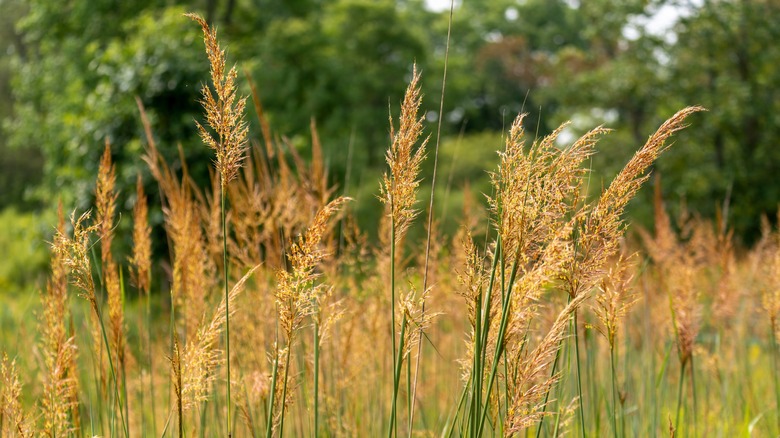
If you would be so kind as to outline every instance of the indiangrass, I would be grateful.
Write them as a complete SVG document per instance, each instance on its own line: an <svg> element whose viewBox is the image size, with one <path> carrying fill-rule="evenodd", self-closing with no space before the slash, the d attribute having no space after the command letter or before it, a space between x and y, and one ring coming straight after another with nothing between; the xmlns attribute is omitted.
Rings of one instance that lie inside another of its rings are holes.
<svg viewBox="0 0 780 438"><path fill-rule="evenodd" d="M397 434L397 396L400 385L400 368L405 354L404 340L408 322L403 308L399 340L396 340L396 272L397 250L404 238L412 222L418 213L414 208L418 188L420 167L425 156L425 147L429 138L424 139L419 146L414 148L422 135L423 119L418 113L422 100L420 85L420 76L415 65L412 75L412 79L406 91L401 108L397 132L391 116L390 121L392 143L387 152L386 159L390 173L385 173L380 188L380 199L386 207L390 225L390 287L392 356L394 363L392 374L393 390L388 438Z"/></svg>
<svg viewBox="0 0 780 438"><path fill-rule="evenodd" d="M311 121L311 161L273 131L256 89L250 85L264 140L249 149L236 71L228 70L214 31L194 16L203 28L212 79L202 92L207 121L195 127L216 154L212 183L200 188L191 177L187 161L166 161L154 141L153 125L139 101L150 180L137 179L131 236L123 236L123 209L114 184L121 173L106 143L96 182L94 215L73 213L69 224L61 210L51 246L50 273L40 292L35 330L17 329L0 362L0 432L4 436L419 436L654 436L667 427L676 436L771 436L780 432L780 389L778 339L780 331L780 232L766 224L764 239L753 249L736 247L723 215L712 222L685 216L674 226L657 191L655 230L627 236L623 210L647 179L649 168L698 107L684 108L665 121L599 196L588 197L586 164L607 130L598 126L567 145L560 145L566 123L544 138L527 139L523 114L514 119L499 153L486 202L466 201L459 231L450 238L444 219L416 223L418 190L428 178L421 169L428 141L423 134L421 77L414 67L397 122L392 119L387 164L378 195L385 209L377 242L358 226L345 198L336 197L327 172L328 151ZM167 247L169 255L155 255L151 244ZM124 293L127 274L136 293ZM427 241L413 240L417 225ZM118 243L133 240L128 255ZM154 211L155 197L162 203L162 211ZM71 301L74 292L87 301ZM751 324L761 314L764 325Z"/></svg>
<svg viewBox="0 0 780 438"><path fill-rule="evenodd" d="M216 152L216 166L220 180L222 237L223 245L223 261L225 305L229 307L229 277L228 266L225 194L227 184L236 177L245 157L248 127L243 118L246 101L245 97L236 100L236 87L235 82L237 75L235 66L225 73L226 53L218 46L216 29L212 30L203 18L194 14L186 15L202 26L207 55L210 63L212 82L217 99L207 85L202 86L203 104L206 114L206 119L213 133L196 121L197 128L204 143ZM225 336L227 371L227 405L226 426L228 438L232 436L231 410L230 336L230 311L226 308L225 327Z"/></svg>

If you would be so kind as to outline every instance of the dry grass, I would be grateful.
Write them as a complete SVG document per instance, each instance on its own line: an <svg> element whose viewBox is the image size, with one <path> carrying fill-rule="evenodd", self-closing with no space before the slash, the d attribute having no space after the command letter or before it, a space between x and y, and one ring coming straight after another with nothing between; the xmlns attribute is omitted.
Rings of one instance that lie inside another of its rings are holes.
<svg viewBox="0 0 780 438"><path fill-rule="evenodd" d="M201 436L348 436L407 435L406 424L414 435L471 436L541 434L659 436L672 429L677 436L737 435L752 429L758 436L778 433L780 386L776 367L780 329L780 234L768 227L763 242L748 255L737 255L725 222L685 218L676 232L657 192L655 232L644 232L642 245L625 238L624 210L648 177L648 169L697 107L685 108L661 125L598 198L588 199L586 162L607 130L599 126L563 148L558 142L566 124L545 138L527 139L521 114L512 124L492 175L493 192L486 202L488 223L479 222L480 202L468 201L457 236L442 235L435 220L424 227L432 243L407 240L414 222L427 140L423 134L421 76L415 69L401 105L397 128L391 118L386 171L378 195L386 210L377 243L356 226L347 202L329 183L323 150L312 121L312 164L272 132L257 95L253 96L264 137L263 145L247 149L244 99L236 95L237 72L228 69L214 30L194 16L203 29L212 82L202 89L206 123L195 127L216 156L212 185L199 188L189 176L187 162L166 163L153 140L152 127L139 104L148 142L144 159L159 189L169 256L153 260L149 202L139 176L133 211L132 253L113 256L119 210L114 185L117 172L107 144L97 177L95 215L73 213L69 226L62 216L53 239L50 278L40 294L39 334L29 337L38 348L13 361L4 357L0 371L0 426L4 436L168 435ZM776 378L776 394L752 382L754 376ZM412 358L424 372L413 391ZM138 293L126 295L125 271ZM68 299L76 290L87 302ZM680 361L668 360L675 347Z"/></svg>

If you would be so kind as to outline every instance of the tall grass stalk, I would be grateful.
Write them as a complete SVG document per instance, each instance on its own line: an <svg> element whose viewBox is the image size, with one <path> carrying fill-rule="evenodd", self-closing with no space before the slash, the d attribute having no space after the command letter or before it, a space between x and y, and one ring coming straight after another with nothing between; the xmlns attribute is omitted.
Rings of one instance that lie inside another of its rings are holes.
<svg viewBox="0 0 780 438"><path fill-rule="evenodd" d="M271 438L273 429L274 417L274 409L276 390L278 367L279 362L278 357L279 357L278 344L278 330L274 347L274 358L272 370L270 390L269 391L269 397L267 413L266 438Z"/></svg>
<svg viewBox="0 0 780 438"><path fill-rule="evenodd" d="M395 338L396 322L396 302L395 279L397 246L402 242L408 228L418 212L414 209L419 183L418 177L421 164L425 156L425 147L429 138L424 139L415 151L415 145L421 137L423 128L422 122L423 118L418 116L422 98L419 84L420 76L415 65L410 83L404 95L399 118L399 126L397 131L390 116L392 142L385 157L390 171L384 174L380 187L380 199L387 207L390 224L390 265L391 331L393 360L399 365L398 373L393 372L394 399L400 380L400 368L404 355L404 349L397 345L403 343L402 339L397 342ZM393 433L397 433L396 400L393 399L389 430ZM427 294L425 289L423 295Z"/></svg>
<svg viewBox="0 0 780 438"><path fill-rule="evenodd" d="M314 396L314 436L318 436L319 432L319 379L320 357L320 353L319 324L314 323L314 329L314 372Z"/></svg>
<svg viewBox="0 0 780 438"><path fill-rule="evenodd" d="M575 309L573 315L573 327L575 350L575 358L577 374L577 387L579 410L580 427L582 436L583 438L587 437L585 425L585 412L583 408L581 374L581 364L579 348L579 340L578 317L578 309Z"/></svg>
<svg viewBox="0 0 780 438"><path fill-rule="evenodd" d="M682 362L680 369L680 373L678 385L677 405L676 412L675 423L674 430L679 434L679 429L680 419L682 408L682 399L684 384L683 386L685 373L686 363Z"/></svg>
<svg viewBox="0 0 780 438"><path fill-rule="evenodd" d="M237 98L235 81L237 76L235 67L225 72L226 55L217 42L217 33L215 29L211 29L205 20L196 14L187 14L187 16L198 23L202 29L209 62L212 81L216 94L216 99L209 85L203 85L201 92L203 97L202 103L206 112L207 123L217 136L196 122L200 136L204 143L216 152L216 166L220 179L221 217L223 252L223 279L226 305L225 332L227 383L226 381L227 406L226 426L228 437L232 437L231 408L230 322L229 299L229 271L227 255L227 233L225 207L225 190L228 183L236 177L245 157L248 127L244 119L244 111L246 103L246 97Z"/></svg>
<svg viewBox="0 0 780 438"><path fill-rule="evenodd" d="M771 352L771 356L772 374L774 382L774 388L776 403L775 412L776 410L776 418L778 430L780 434L780 375L778 372L778 345L775 326L775 322L773 319L771 326L770 325L772 331L770 337L772 341Z"/></svg>
<svg viewBox="0 0 780 438"><path fill-rule="evenodd" d="M287 397L288 375L290 365L290 361L292 346L288 344L286 353L284 374L283 381L281 404L282 408L281 409L279 424L279 436L283 438L284 426L286 401Z"/></svg>
<svg viewBox="0 0 780 438"><path fill-rule="evenodd" d="M518 270L519 251L522 246L518 245L518 249L515 255L506 290L501 293L504 295L501 305L501 318L499 324L494 355L489 376L487 383L485 399L486 399L484 406L480 406L480 412L476 434L477 438L482 435L489 406L490 395L497 372L500 359L504 352L504 340L509 320L511 292L513 288ZM490 327L488 319L490 309L486 308L485 316L487 324L486 327ZM487 338L487 330L484 335L485 341ZM483 356L485 351L486 344L483 348Z"/></svg>
<svg viewBox="0 0 780 438"><path fill-rule="evenodd" d="M454 8L454 0L451 0L447 35L445 47L445 54L440 101L439 117L437 123L437 128L436 141L434 151L434 163L431 184L431 194L428 209L428 216L426 244L423 280L423 291L426 291L428 287L428 276L434 209L434 197L436 185L440 140L441 140L441 129L444 111L444 99L445 95L450 42L452 24ZM412 437L415 410L415 406L417 387L420 370L420 362L422 358L423 342L419 342L415 364L414 382L410 392L409 422L408 435ZM422 313L425 314L425 301L422 302Z"/></svg>
<svg viewBox="0 0 780 438"><path fill-rule="evenodd" d="M544 400L542 404L542 415L539 421L537 428L536 438L539 438L543 429L544 423L546 417L545 413L546 413L550 393L554 387L550 386L545 393ZM562 343L559 343L557 347L554 359L552 365L550 374L550 378L554 378L552 377L555 376L557 370L557 366L560 360L561 353L562 347Z"/></svg>
<svg viewBox="0 0 780 438"><path fill-rule="evenodd" d="M99 224L94 224L88 227L83 224L90 218L90 212L84 213L77 220L74 213L71 217L71 222L73 226L73 238L66 236L63 231L57 231L52 246L52 251L65 259L65 264L71 271L71 282L82 291L82 296L87 299L93 312L108 355L111 380L113 384L113 395L116 399L111 405L111 413L115 415L115 410L119 410L124 436L129 437L129 426L125 418L123 402L119 394L119 388L115 365L111 353L111 349L101 311L101 305L98 300L92 275L92 266L89 255L90 251L94 254L94 247L90 245L90 237L98 228ZM98 361L103 351L97 351Z"/></svg>
<svg viewBox="0 0 780 438"><path fill-rule="evenodd" d="M610 357L611 391L612 401L611 412L611 416L613 431L613 436L617 438L618 434L616 415L617 410L616 407L618 402L617 398L616 379L615 350L614 346L610 346Z"/></svg>
<svg viewBox="0 0 780 438"><path fill-rule="evenodd" d="M690 359L691 386L692 394L692 408L693 424L693 428L694 436L698 436L697 431L697 398L696 391L695 368L694 355L692 352Z"/></svg>
<svg viewBox="0 0 780 438"><path fill-rule="evenodd" d="M396 231L395 218L391 218L390 269L391 312L391 322L392 356L397 362L400 355L397 348L395 333L396 327L395 321L396 315L395 273L396 269L395 265L396 257ZM396 397L398 385L398 377L394 367L392 376L393 392L391 417L390 418L390 436L397 435L397 426L395 421ZM394 210L392 197L390 200L390 210Z"/></svg>
<svg viewBox="0 0 780 438"><path fill-rule="evenodd" d="M230 324L228 274L227 245L227 234L225 206L225 195L224 178L220 184L221 206L221 220L222 232L223 254L223 271L224 293L226 309L225 334L226 356L227 380L227 412L226 421L228 438L232 437L231 420L231 378L230 355Z"/></svg>
<svg viewBox="0 0 780 438"><path fill-rule="evenodd" d="M387 437L390 438L397 435L397 421L396 417L397 413L397 397L399 388L400 376L403 359L404 340L407 324L406 317L403 317L401 324L401 328L398 345L399 350L396 356L393 372L394 378L394 383L392 401L391 414Z"/></svg>

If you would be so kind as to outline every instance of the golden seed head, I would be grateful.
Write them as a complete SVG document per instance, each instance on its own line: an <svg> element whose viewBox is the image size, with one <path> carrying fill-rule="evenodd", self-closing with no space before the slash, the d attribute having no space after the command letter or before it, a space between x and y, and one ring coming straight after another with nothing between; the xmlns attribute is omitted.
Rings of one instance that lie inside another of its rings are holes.
<svg viewBox="0 0 780 438"><path fill-rule="evenodd" d="M221 182L223 186L236 177L243 163L247 147L248 126L244 119L244 111L246 104L246 97L237 98L236 82L237 74L235 66L225 73L226 58L225 53L218 45L216 29L211 29L203 18L195 14L186 14L186 16L199 23L203 31L206 50L210 66L211 77L214 93L208 85L204 85L201 90L202 98L201 102L205 110L207 124L211 130L196 122L199 133L204 143L216 152L216 166L221 178Z"/></svg>
<svg viewBox="0 0 780 438"><path fill-rule="evenodd" d="M148 294L150 290L151 254L151 228L148 222L148 210L147 199L143 189L142 179L139 173L137 178L136 201L133 211L133 250L132 255L129 260L133 268L131 274L133 282L138 289L144 293Z"/></svg>
<svg viewBox="0 0 780 438"><path fill-rule="evenodd" d="M418 213L413 207L416 202L417 191L419 184L418 176L421 164L425 156L425 149L429 138L424 139L418 148L414 149L422 134L423 128L423 117L419 117L418 113L422 98L419 82L421 76L415 65L411 82L407 88L401 108L399 127L396 132L391 115L390 120L392 144L387 152L386 161L389 167L389 173L385 173L380 188L380 200L390 208L389 213L395 227L396 243L400 242L409 226Z"/></svg>

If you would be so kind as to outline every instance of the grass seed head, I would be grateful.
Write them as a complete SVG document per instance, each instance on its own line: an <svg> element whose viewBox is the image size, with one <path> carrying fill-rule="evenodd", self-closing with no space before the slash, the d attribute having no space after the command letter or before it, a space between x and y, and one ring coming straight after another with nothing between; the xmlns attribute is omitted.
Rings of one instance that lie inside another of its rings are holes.
<svg viewBox="0 0 780 438"><path fill-rule="evenodd" d="M151 272L151 257L152 253L151 242L151 228L148 221L148 208L146 196L144 192L142 180L140 174L137 176L136 199L136 203L133 209L133 251L129 261L132 267L131 271L132 281L139 291L148 294L150 290Z"/></svg>
<svg viewBox="0 0 780 438"><path fill-rule="evenodd" d="M417 115L422 101L421 89L419 84L420 76L415 64L411 81L406 91L401 108L398 131L396 131L391 115L390 120L392 144L387 152L386 161L389 167L389 173L385 173L380 188L380 199L389 209L389 213L395 227L396 243L401 242L409 226L418 213L413 207L416 202L417 191L420 182L418 178L421 164L425 157L425 149L429 138L424 139L416 151L414 147L418 142L423 132L423 117Z"/></svg>
<svg viewBox="0 0 780 438"><path fill-rule="evenodd" d="M226 72L226 60L225 51L218 45L216 29L211 29L206 21L201 17L195 14L186 14L186 16L197 22L203 30L205 47L210 65L211 78L214 91L207 85L202 86L202 98L201 102L205 110L207 124L211 130L196 122L197 129L204 143L216 152L216 165L223 186L236 177L245 157L247 145L248 126L244 119L244 112L246 104L246 97L237 98L236 82L237 74L235 67Z"/></svg>

